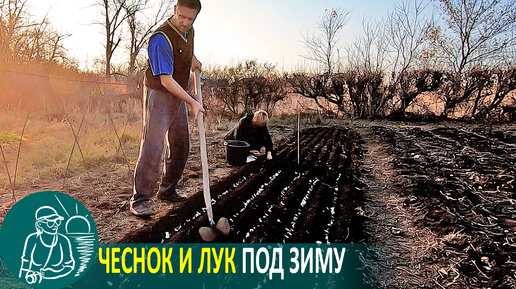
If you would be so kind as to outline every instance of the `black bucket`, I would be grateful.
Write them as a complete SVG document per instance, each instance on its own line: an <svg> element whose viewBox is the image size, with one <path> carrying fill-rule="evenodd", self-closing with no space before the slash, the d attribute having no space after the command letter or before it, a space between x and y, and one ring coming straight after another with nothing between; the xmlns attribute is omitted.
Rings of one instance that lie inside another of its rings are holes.
<svg viewBox="0 0 516 289"><path fill-rule="evenodd" d="M244 141L236 140L227 140L223 142L226 147L227 159L228 164L237 166L246 164L247 158L249 154L250 148L250 144Z"/></svg>

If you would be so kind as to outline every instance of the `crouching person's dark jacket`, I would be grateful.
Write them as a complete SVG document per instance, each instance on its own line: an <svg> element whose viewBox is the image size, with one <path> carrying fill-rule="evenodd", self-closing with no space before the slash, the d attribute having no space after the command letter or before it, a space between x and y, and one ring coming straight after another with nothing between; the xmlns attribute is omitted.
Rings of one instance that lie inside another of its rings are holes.
<svg viewBox="0 0 516 289"><path fill-rule="evenodd" d="M250 150L259 150L263 147L265 147L267 152L273 152L273 146L271 138L268 130L267 125L261 127L259 126L253 126L252 121L254 114L252 113L248 113L243 117L242 117L236 125L229 131L228 131L224 137L225 140L240 140L245 141L250 144Z"/></svg>

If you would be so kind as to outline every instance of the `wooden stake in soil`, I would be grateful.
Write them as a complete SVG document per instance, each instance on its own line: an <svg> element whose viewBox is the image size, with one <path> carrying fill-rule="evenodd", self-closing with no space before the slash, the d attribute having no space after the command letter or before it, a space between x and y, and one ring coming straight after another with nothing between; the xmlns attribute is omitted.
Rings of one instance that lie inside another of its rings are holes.
<svg viewBox="0 0 516 289"><path fill-rule="evenodd" d="M72 124L69 119L68 115L66 115L66 119L70 127L74 137L74 140L77 145L77 147L79 150L83 164L89 179L92 180L91 176L89 173L89 171L81 148L78 139L78 133L76 133L74 128ZM90 183L93 189L93 185L90 181Z"/></svg>
<svg viewBox="0 0 516 289"><path fill-rule="evenodd" d="M126 156L125 151L123 147L122 143L117 131L113 120L109 111L108 109L108 115L114 131L119 143L121 151L128 168L129 175L133 175L130 165ZM132 177L131 179L131 183L133 181Z"/></svg>
<svg viewBox="0 0 516 289"><path fill-rule="evenodd" d="M17 156L16 161L14 174L13 181L13 199L14 197L14 192L16 189L16 183L17 171L20 153L24 133L28 119L30 112L28 112L26 117L23 128L21 133L20 140L18 148Z"/></svg>
<svg viewBox="0 0 516 289"><path fill-rule="evenodd" d="M2 154L4 166L5 166L9 181L9 182L11 186L12 193L12 197L14 200L14 189L10 174L7 164L7 163L4 152L3 147L0 143L0 150Z"/></svg>
<svg viewBox="0 0 516 289"><path fill-rule="evenodd" d="M121 135L123 136L121 137L123 137L126 131L126 129L128 125L128 117L127 117L124 124L124 128ZM120 144L117 148L116 155L117 157L119 152L122 149Z"/></svg>
<svg viewBox="0 0 516 289"><path fill-rule="evenodd" d="M300 113L298 108L297 121L297 163L299 166L300 162Z"/></svg>
<svg viewBox="0 0 516 289"><path fill-rule="evenodd" d="M75 141L74 141L69 158L64 172L63 183L63 189L65 189L66 185L66 177L67 171L69 168L70 163L72 158L76 143ZM87 105L83 115L77 131L77 134L78 136L82 128L85 118L86 115L89 110L89 107L92 96L92 94L91 93L88 99Z"/></svg>

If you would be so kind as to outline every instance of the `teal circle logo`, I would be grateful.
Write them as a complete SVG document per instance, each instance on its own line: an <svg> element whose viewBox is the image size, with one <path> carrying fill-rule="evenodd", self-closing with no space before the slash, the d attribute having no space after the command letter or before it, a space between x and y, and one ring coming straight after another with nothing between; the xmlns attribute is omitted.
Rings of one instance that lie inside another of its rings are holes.
<svg viewBox="0 0 516 289"><path fill-rule="evenodd" d="M29 195L17 202L9 211L4 220L0 229L0 253L4 263L14 276L18 277L21 281L33 287L55 289L62 288L72 284L84 275L97 256L98 248L98 235L94 220L89 212L81 203L71 196L59 192L45 191Z"/></svg>

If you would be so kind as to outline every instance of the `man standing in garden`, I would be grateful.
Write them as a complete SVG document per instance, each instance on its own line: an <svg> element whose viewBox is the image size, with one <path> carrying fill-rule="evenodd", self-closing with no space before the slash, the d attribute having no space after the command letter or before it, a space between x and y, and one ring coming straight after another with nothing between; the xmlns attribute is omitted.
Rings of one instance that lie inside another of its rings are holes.
<svg viewBox="0 0 516 289"><path fill-rule="evenodd" d="M164 200L175 202L187 199L184 195L176 191L176 185L182 174L189 154L189 143L188 122L186 104L190 106L193 115L196 119L198 114L204 112L202 106L187 93L190 71L201 70L201 64L194 55L194 30L192 25L201 9L201 4L199 0L179 0L174 7L174 15L158 28L150 38L148 50L149 64L145 74L145 86L143 98L143 124L139 155L135 170L133 192L130 202L130 211L135 215L141 217L148 217L155 213L150 205L150 200L153 195L161 173L161 179L158 190L158 198ZM163 163L162 171L159 167Z"/></svg>

